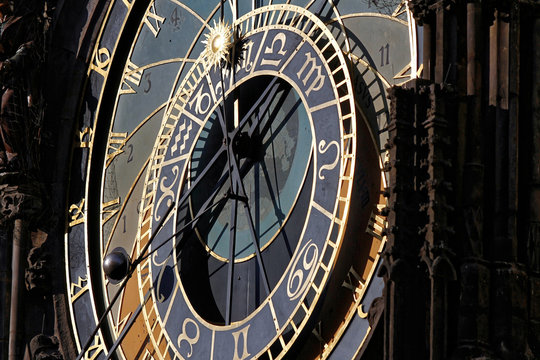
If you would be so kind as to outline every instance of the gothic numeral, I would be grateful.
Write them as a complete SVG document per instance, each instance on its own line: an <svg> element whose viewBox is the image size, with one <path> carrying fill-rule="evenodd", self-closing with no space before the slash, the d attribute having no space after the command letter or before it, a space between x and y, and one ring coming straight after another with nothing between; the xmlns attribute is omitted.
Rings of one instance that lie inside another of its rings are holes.
<svg viewBox="0 0 540 360"><path fill-rule="evenodd" d="M321 345L325 348L329 346L327 344L326 342L322 336L322 325L320 321L312 331L312 334L316 337L320 344Z"/></svg>
<svg viewBox="0 0 540 360"><path fill-rule="evenodd" d="M74 302L88 290L88 283L87 276L83 277L79 277L76 283L71 283L70 290L71 298L71 302L73 303Z"/></svg>
<svg viewBox="0 0 540 360"><path fill-rule="evenodd" d="M93 129L89 127L85 127L82 131L79 132L79 147L82 148L86 148L90 147L91 142L92 144Z"/></svg>
<svg viewBox="0 0 540 360"><path fill-rule="evenodd" d="M69 227L72 227L85 221L84 207L85 199L82 199L80 203L78 204L72 204L69 209L70 217L71 215L71 220L69 223Z"/></svg>
<svg viewBox="0 0 540 360"><path fill-rule="evenodd" d="M95 71L104 77L107 75L108 69L109 64L111 59L109 50L106 48L102 48L98 49L94 56L93 62L90 65L90 69Z"/></svg>
<svg viewBox="0 0 540 360"><path fill-rule="evenodd" d="M158 35L161 28L160 25L161 23L162 25L165 20L165 18L158 15L156 11L155 5L155 1L152 1L151 5L148 8L145 14L144 18L144 22L148 27L156 39Z"/></svg>
<svg viewBox="0 0 540 360"><path fill-rule="evenodd" d="M111 133L109 140L108 148L108 152L106 158L106 167L108 167L114 158L124 152L124 146L127 139L128 132L122 133Z"/></svg>
<svg viewBox="0 0 540 360"><path fill-rule="evenodd" d="M95 335L93 344L89 347L85 353L85 360L95 360L105 349L104 345L101 340L101 338L99 335Z"/></svg>

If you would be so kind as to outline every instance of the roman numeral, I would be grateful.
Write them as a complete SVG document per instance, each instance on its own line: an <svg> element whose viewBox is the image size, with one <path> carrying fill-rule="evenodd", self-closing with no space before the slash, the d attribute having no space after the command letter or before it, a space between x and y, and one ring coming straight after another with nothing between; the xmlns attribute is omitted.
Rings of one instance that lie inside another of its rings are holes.
<svg viewBox="0 0 540 360"><path fill-rule="evenodd" d="M234 340L235 348L233 360L242 360L247 358L250 354L247 349L248 342L247 341L248 332L250 325L249 325L244 328L236 332L232 333ZM240 337L242 340L241 342ZM239 344L244 344L242 345Z"/></svg>
<svg viewBox="0 0 540 360"><path fill-rule="evenodd" d="M352 291L354 300L357 301L359 296L361 295L362 289L364 285L364 283L362 280L361 276L355 271L354 267L351 266L345 280L343 281L342 286Z"/></svg>
<svg viewBox="0 0 540 360"><path fill-rule="evenodd" d="M160 24L162 24L165 20L165 18L158 15L157 14L155 6L155 1L152 1L151 4L147 10L144 17L144 22L148 27L156 39L158 35L161 28L160 29Z"/></svg>
<svg viewBox="0 0 540 360"><path fill-rule="evenodd" d="M108 152L106 158L106 167L108 167L114 158L124 152L124 146L127 139L128 132L122 133L111 133L109 140L108 148Z"/></svg>
<svg viewBox="0 0 540 360"><path fill-rule="evenodd" d="M366 232L381 241L383 240L383 231L385 228L385 220L383 216L377 214L372 212L371 216L368 222L368 225L366 229Z"/></svg>
<svg viewBox="0 0 540 360"><path fill-rule="evenodd" d="M120 95L125 94L132 94L136 93L132 86L138 87L141 81L143 73L142 69L129 60L128 59L123 77L122 85L119 93Z"/></svg>

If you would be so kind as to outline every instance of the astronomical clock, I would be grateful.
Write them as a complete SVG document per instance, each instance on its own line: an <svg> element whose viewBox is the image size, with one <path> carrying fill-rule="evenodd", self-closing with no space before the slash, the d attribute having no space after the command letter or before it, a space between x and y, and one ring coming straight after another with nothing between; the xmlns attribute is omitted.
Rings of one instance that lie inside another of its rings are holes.
<svg viewBox="0 0 540 360"><path fill-rule="evenodd" d="M81 359L359 359L368 343L378 316L367 316L374 300L382 295L383 282L376 274L385 241L385 172L388 113L386 89L417 75L416 30L405 1L379 0L202 1L198 0L116 0L108 2L96 40L79 111L79 128L73 148L65 239L65 274L72 334Z"/></svg>

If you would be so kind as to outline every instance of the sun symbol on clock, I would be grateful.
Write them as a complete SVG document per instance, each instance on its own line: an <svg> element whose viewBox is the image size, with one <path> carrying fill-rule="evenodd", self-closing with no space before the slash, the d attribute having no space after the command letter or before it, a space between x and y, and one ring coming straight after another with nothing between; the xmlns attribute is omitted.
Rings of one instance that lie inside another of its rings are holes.
<svg viewBox="0 0 540 360"><path fill-rule="evenodd" d="M201 42L206 45L203 54L208 66L217 66L223 61L227 61L232 43L231 40L232 30L231 26L220 21L217 24L216 24L215 20L213 26L208 34L205 35L206 39Z"/></svg>

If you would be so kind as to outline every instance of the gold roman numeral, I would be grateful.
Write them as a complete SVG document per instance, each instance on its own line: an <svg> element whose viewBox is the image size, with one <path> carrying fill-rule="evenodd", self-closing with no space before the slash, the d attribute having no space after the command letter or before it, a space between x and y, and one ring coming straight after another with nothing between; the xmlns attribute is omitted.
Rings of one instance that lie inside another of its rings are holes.
<svg viewBox="0 0 540 360"><path fill-rule="evenodd" d="M120 95L125 94L132 94L136 93L132 86L138 87L141 81L143 73L142 69L129 60L128 59L126 66L124 74L121 88L119 92Z"/></svg>
<svg viewBox="0 0 540 360"><path fill-rule="evenodd" d="M343 281L342 286L352 291L353 293L353 297L355 301L358 301L360 295L364 286L364 283L361 277L352 266L351 266L345 280Z"/></svg>
<svg viewBox="0 0 540 360"><path fill-rule="evenodd" d="M106 158L106 167L108 167L114 158L124 152L124 146L127 139L128 132L120 133L114 133L114 132L110 135L108 147L108 152Z"/></svg>
<svg viewBox="0 0 540 360"><path fill-rule="evenodd" d="M158 35L161 28L160 29L160 24L162 24L165 20L165 18L158 15L156 11L155 5L155 1L152 1L145 14L144 18L144 22L148 27L156 39Z"/></svg>
<svg viewBox="0 0 540 360"><path fill-rule="evenodd" d="M372 213L370 219L369 218L367 229L366 227L366 232L376 238L382 241L383 239L383 231L385 228L385 222L386 224L384 217L373 212Z"/></svg>
<svg viewBox="0 0 540 360"><path fill-rule="evenodd" d="M248 344L247 340L248 332L250 325L248 325L241 330L232 333L234 340L235 348L233 360L242 360L247 358L250 354L247 349L247 344Z"/></svg>

